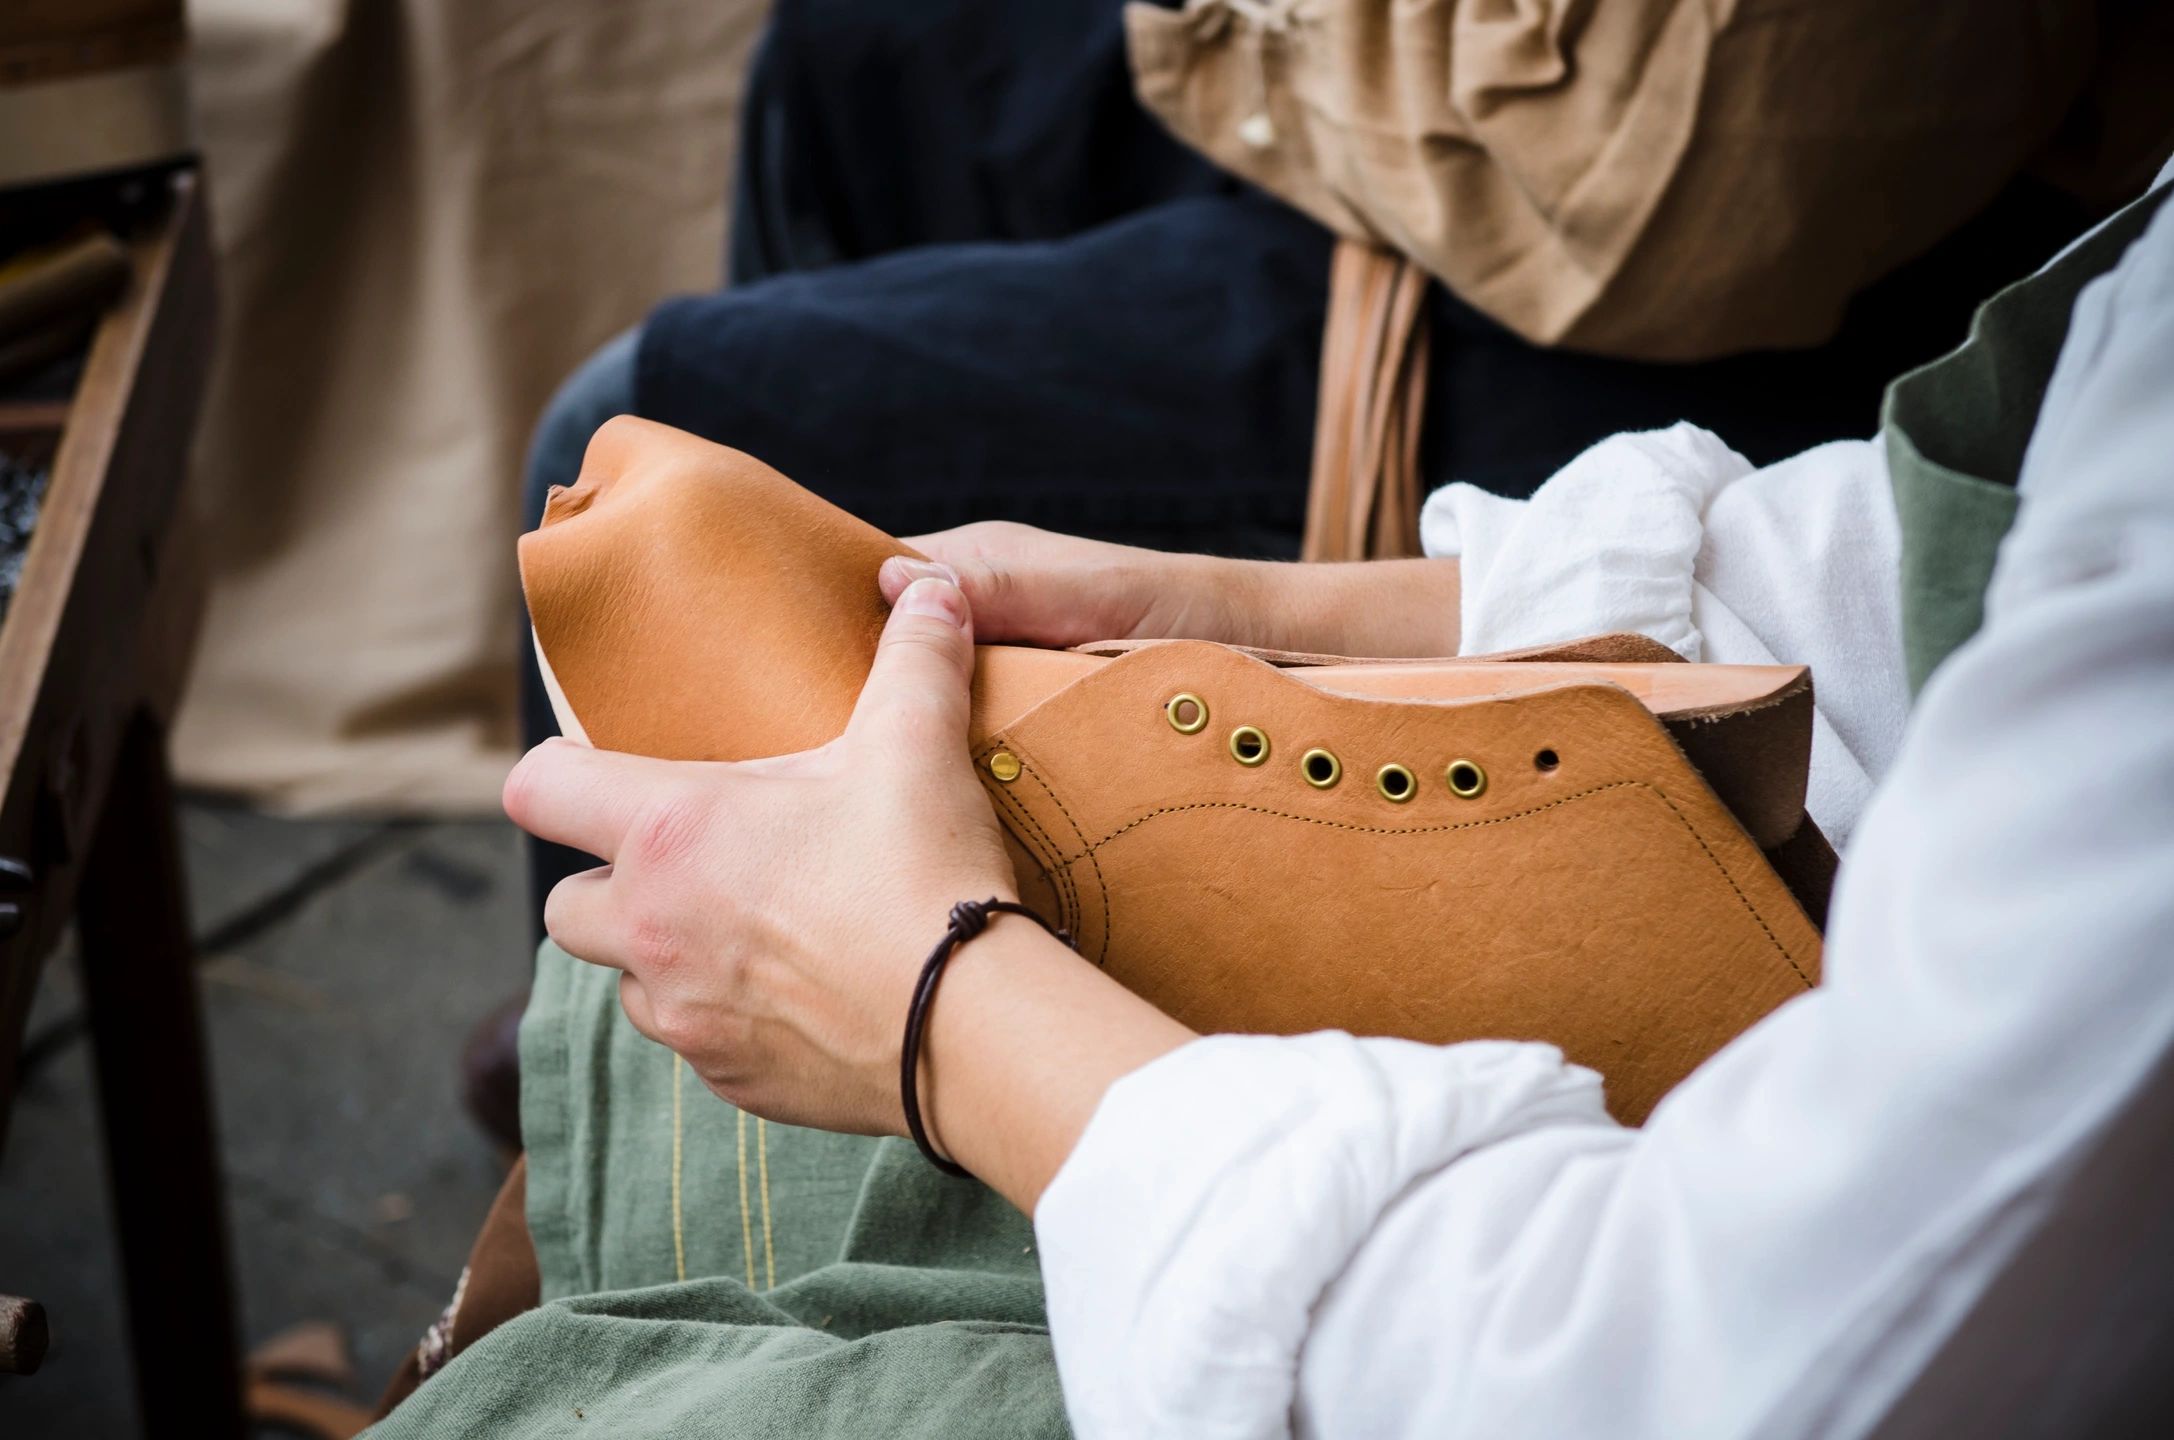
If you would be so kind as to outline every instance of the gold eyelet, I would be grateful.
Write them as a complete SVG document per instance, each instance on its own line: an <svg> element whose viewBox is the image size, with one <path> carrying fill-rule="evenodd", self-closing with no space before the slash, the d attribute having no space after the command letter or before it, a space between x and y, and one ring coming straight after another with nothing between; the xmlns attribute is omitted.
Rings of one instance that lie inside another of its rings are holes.
<svg viewBox="0 0 2174 1440"><path fill-rule="evenodd" d="M1209 709L1206 703L1197 696L1190 693L1179 693L1165 703L1165 714L1171 727L1179 733L1188 735L1198 733L1209 723ZM1186 708L1190 706L1190 719L1186 714Z"/></svg>
<svg viewBox="0 0 2174 1440"><path fill-rule="evenodd" d="M1487 787L1487 776L1485 771L1478 763L1465 759L1451 761L1445 772L1445 779L1452 793L1461 799L1473 799L1481 795Z"/></svg>
<svg viewBox="0 0 2174 1440"><path fill-rule="evenodd" d="M1242 765L1251 767L1261 765L1270 757L1270 738L1258 727L1246 725L1237 727L1232 731L1228 741L1228 748L1232 758Z"/></svg>
<svg viewBox="0 0 2174 1440"><path fill-rule="evenodd" d="M1302 775L1308 784L1318 789L1327 789L1336 785L1341 777L1341 762L1333 752L1322 748L1309 749L1302 757L1300 767Z"/></svg>
<svg viewBox="0 0 2174 1440"><path fill-rule="evenodd" d="M999 750L990 755L987 761L987 767L992 776L999 781L1007 784L1016 780L1022 772L1022 763L1016 755L1006 750Z"/></svg>
<svg viewBox="0 0 2174 1440"><path fill-rule="evenodd" d="M1376 785L1379 792L1391 802L1401 804L1410 801L1416 793L1416 778L1410 769L1400 764L1390 763L1382 766L1376 773Z"/></svg>

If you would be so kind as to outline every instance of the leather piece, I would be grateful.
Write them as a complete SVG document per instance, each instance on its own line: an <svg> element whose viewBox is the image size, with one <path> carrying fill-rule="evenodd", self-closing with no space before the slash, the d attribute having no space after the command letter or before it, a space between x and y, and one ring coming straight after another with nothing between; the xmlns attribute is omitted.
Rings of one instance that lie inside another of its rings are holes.
<svg viewBox="0 0 2174 1440"><path fill-rule="evenodd" d="M578 484L553 495L540 528L521 539L521 564L541 659L566 733L609 748L668 758L738 760L814 748L843 731L887 613L873 577L884 557L916 552L817 497L752 457L649 422L622 416L598 430ZM1447 700L1535 681L1503 663L1625 666L1611 678L1649 698L1763 846L1786 841L1800 822L1811 735L1811 692L1801 667L1693 666L1644 636L1618 634L1491 656L1422 661L1250 652L1299 668L1309 683L1345 692ZM1061 651L982 646L975 684L976 741L1116 657L1169 641L1120 641Z"/></svg>
<svg viewBox="0 0 2174 1440"><path fill-rule="evenodd" d="M1818 931L1759 848L1788 844L1810 825L1801 809L1812 722L1810 680L1802 667L1691 666L1640 637L1600 637L1514 656L1412 661L1259 656L1199 641L1128 643L1066 651L981 647L970 740L1001 818L1024 902L1081 936L1084 953L1186 1022L1207 1030L1344 1029L1436 1041L1483 1037L1545 1039L1606 1074L1613 1112L1634 1122L1706 1055L1818 976ZM600 746L672 758L739 759L816 747L843 731L887 613L874 579L882 558L910 551L744 455L625 417L598 431L579 484L558 494L520 555L539 647L579 730ZM1337 752L1345 774L1332 790L1307 786L1296 766L1316 744ZM1182 690L1208 702L1208 724L1188 737L1168 723L1164 703ZM1253 768L1230 758L1228 732L1243 723L1269 733L1270 758ZM1450 794L1443 768L1462 757L1486 768L1486 791L1469 801ZM1417 776L1414 798L1396 805L1376 791L1375 770L1394 760ZM984 762L999 747L1021 757L1021 777L1000 783Z"/></svg>
<svg viewBox="0 0 2174 1440"><path fill-rule="evenodd" d="M657 424L621 416L597 430L576 485L552 493L541 527L521 538L520 561L532 622L558 685L571 700L590 739L607 748L670 758L737 760L814 748L843 732L888 614L875 578L883 558L914 552L803 489L754 458Z"/></svg>
<svg viewBox="0 0 2174 1440"><path fill-rule="evenodd" d="M1573 680L1515 695L1424 705L1329 695L1228 648L1194 642L1138 651L1072 686L986 741L977 757L1008 749L1024 767L1009 784L979 771L1006 821L1050 879L1083 955L1196 1029L1292 1033L1326 1027L1439 1042L1478 1038L1547 1039L1605 1075L1611 1112L1633 1124L1709 1053L1818 977L1819 936L1785 885L1651 713L1620 687ZM1250 723L1269 733L1270 758L1255 768L1236 763L1225 746L1230 728ZM1182 691L1207 702L1211 724L1188 737L1164 719L1163 702ZM1316 745L1336 752L1344 773L1333 789L1315 789L1300 775L1300 756ZM1469 801L1451 794L1442 772L1460 757L1485 767L1487 789ZM1411 800L1393 804L1373 784L1377 768L1404 763L1419 782Z"/></svg>
<svg viewBox="0 0 2174 1440"><path fill-rule="evenodd" d="M1317 417L1301 558L1310 562L1419 556L1419 440L1425 405L1429 342L1425 300L1430 278L1411 261L1369 243L1340 237L1332 255L1322 348Z"/></svg>
<svg viewBox="0 0 2174 1440"><path fill-rule="evenodd" d="M526 1152L518 1156L481 1226L451 1302L435 1328L442 1330L443 1354L434 1361L439 1369L506 1321L540 1305L540 1268L526 1220ZM422 1369L422 1344L409 1349L379 1399L374 1418L383 1419L430 1377Z"/></svg>

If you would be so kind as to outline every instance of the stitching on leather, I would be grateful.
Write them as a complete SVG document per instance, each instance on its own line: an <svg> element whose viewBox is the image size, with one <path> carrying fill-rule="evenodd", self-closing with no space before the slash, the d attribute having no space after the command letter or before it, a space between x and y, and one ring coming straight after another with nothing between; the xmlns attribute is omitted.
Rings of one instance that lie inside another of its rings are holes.
<svg viewBox="0 0 2174 1440"><path fill-rule="evenodd" d="M1037 819L1002 786L984 781L983 788L1000 811L1019 822L1012 827L1015 835L1027 847L1050 880L1061 910L1077 912L1068 868L1057 863L1056 857L1061 856L1062 849L1040 824ZM1023 827L1029 833L1021 835L1018 831ZM1070 915L1060 915L1060 920L1068 920ZM984 762L977 758L977 767Z"/></svg>
<svg viewBox="0 0 2174 1440"><path fill-rule="evenodd" d="M1064 848L1043 826L1035 815L1005 787L984 782L983 788L1005 809L1016 815L1041 843L1045 853L1035 858L1042 863L1045 874L1051 878L1059 903L1070 914L1061 917L1070 928L1077 925L1082 909L1070 863L1063 861ZM984 770L987 757L1000 749L1011 748L1020 755L1023 773L1035 773L1022 748L998 737L992 740L976 759L977 770ZM1086 839L1074 822L1075 837L1084 845ZM1037 777L1037 781L1047 793L1048 786Z"/></svg>
<svg viewBox="0 0 2174 1440"><path fill-rule="evenodd" d="M1365 826L1235 802L1200 802L1159 808L1135 818L1092 844L1075 857L1059 857L1059 863L1068 868L1084 857L1097 865L1094 852L1149 820L1171 814L1200 810L1237 810L1357 833L1391 836L1442 833L1488 827L1531 817L1613 789L1636 788L1653 792L1696 842L1779 955L1807 990L1815 987L1725 865L1688 818L1665 791L1645 780L1623 780L1585 790L1518 812L1471 821L1404 827Z"/></svg>
<svg viewBox="0 0 2174 1440"><path fill-rule="evenodd" d="M1103 931L1096 959L1098 965L1105 964L1110 944L1109 888L1094 851L1097 847L1089 847L1084 854L1094 868L1101 903ZM1029 769L1028 774L1059 809L1070 826L1075 836L1084 847L1087 843L1084 832L1050 785L1035 771ZM1066 873L1070 874L1074 862L1062 860L1062 848L1053 846Z"/></svg>
<svg viewBox="0 0 2174 1440"><path fill-rule="evenodd" d="M1025 838L1031 846L1038 841L1042 852L1035 857L1051 880L1060 906L1069 914L1061 918L1074 924L1080 907L1070 866L1048 858L1061 855L1061 847L1044 829L1034 815L1006 791L984 785L1001 809L1015 817L1031 834Z"/></svg>

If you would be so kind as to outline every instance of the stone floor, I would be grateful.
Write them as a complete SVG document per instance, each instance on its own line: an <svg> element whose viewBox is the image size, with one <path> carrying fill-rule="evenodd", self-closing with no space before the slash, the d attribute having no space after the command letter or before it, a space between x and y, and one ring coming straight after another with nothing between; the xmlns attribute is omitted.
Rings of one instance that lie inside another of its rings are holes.
<svg viewBox="0 0 2174 1440"><path fill-rule="evenodd" d="M205 950L203 984L245 1341L253 1344L302 1320L333 1320L347 1333L366 1400L444 1304L502 1173L502 1162L458 1105L457 1051L470 1023L526 982L528 925L517 835L505 822L419 823L277 820L210 804L192 804L183 818L196 926ZM134 1414L98 1136L95 1092L72 960L63 953L43 975L0 1176L0 1289L44 1301L54 1336L44 1369L29 1379L0 1377L0 1437L99 1437L132 1435Z"/></svg>

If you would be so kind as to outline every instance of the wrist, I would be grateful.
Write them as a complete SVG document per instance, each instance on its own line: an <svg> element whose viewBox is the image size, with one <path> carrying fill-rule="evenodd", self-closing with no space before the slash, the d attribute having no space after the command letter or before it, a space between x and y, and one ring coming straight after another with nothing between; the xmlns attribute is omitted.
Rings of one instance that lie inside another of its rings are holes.
<svg viewBox="0 0 2174 1440"><path fill-rule="evenodd" d="M931 1005L922 1041L919 1079L923 1121L937 1149L1029 1213L1074 1146L1108 1088L1115 1080L1193 1038L1192 1032L1130 993L1024 916L993 916L989 927L953 955Z"/></svg>

